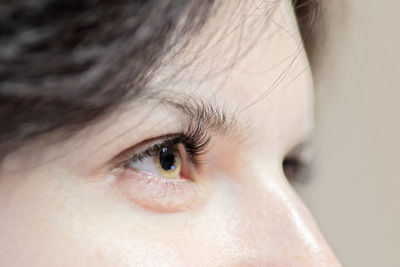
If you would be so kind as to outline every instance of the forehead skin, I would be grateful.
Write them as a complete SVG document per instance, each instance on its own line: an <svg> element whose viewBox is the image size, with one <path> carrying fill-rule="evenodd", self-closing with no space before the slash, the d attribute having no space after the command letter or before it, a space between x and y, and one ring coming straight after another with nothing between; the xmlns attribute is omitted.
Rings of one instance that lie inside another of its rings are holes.
<svg viewBox="0 0 400 267"><path fill-rule="evenodd" d="M217 6L216 12L207 22L200 33L190 40L186 47L179 47L162 61L163 66L157 74L150 85L155 90L169 90L186 95L197 96L206 99L216 99L218 103L231 109L242 123L253 128L264 129L268 131L268 138L276 138L275 141L292 139L289 147L303 138L312 131L313 95L313 88L310 68L298 29L291 5L289 1L223 1L223 5ZM276 127L277 122L285 126Z"/></svg>
<svg viewBox="0 0 400 267"><path fill-rule="evenodd" d="M281 166L284 155L310 133L313 124L312 115L313 90L308 62L303 48L290 2L248 1L219 1L216 10L199 33L183 47L178 46L162 59L162 64L149 84L148 95L135 100L111 116L69 140L39 149L32 148L29 153L36 159L56 158L25 172L8 174L0 173L0 210L2 217L0 224L0 262L10 266L325 266L338 265L309 213L288 185L282 173ZM162 215L135 208L111 193L112 181L101 176L102 164L119 152L144 140L179 130L179 112L162 107L153 98L166 92L173 97L186 96L200 98L223 107L237 119L240 141L232 142L227 136L218 135L213 138L216 161L208 167L212 170L218 166L219 172L213 174L204 204L192 210ZM20 152L5 161L11 168L30 164Z"/></svg>

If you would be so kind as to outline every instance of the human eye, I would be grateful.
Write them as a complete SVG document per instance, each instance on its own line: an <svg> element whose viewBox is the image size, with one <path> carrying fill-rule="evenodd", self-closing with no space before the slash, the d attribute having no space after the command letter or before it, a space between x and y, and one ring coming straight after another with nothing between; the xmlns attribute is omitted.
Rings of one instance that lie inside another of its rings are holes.
<svg viewBox="0 0 400 267"><path fill-rule="evenodd" d="M290 183L304 183L308 181L311 177L310 168L311 163L313 159L313 147L311 141L306 141L299 144L292 149L284 158L282 164L282 169L285 176Z"/></svg>
<svg viewBox="0 0 400 267"><path fill-rule="evenodd" d="M169 179L185 179L187 176L189 180L191 175L186 172L182 166L184 164L187 169L186 164L183 163L186 157L184 145L173 140L169 140L160 144L155 144L148 148L143 152L136 154L131 157L127 163L126 167L142 172L149 174L156 175L162 178Z"/></svg>
<svg viewBox="0 0 400 267"><path fill-rule="evenodd" d="M150 139L132 147L118 156L117 165L111 172L115 178L115 182L123 193L130 200L140 207L158 212L172 212L184 210L195 204L199 198L201 187L198 182L200 178L201 170L211 137L202 125L188 127L188 130L183 132Z"/></svg>

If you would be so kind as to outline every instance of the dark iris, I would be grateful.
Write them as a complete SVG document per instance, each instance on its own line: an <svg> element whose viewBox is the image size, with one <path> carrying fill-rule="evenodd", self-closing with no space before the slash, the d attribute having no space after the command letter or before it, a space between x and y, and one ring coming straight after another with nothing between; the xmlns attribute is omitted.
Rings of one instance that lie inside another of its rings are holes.
<svg viewBox="0 0 400 267"><path fill-rule="evenodd" d="M166 148L162 148L159 154L159 158L160 164L163 169L167 171L174 170L175 168L175 154L172 149Z"/></svg>

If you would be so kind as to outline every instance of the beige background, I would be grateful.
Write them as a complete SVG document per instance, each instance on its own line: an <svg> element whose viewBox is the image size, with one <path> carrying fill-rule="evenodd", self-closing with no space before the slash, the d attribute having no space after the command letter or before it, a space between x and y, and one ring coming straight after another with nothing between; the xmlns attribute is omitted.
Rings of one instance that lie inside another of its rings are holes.
<svg viewBox="0 0 400 267"><path fill-rule="evenodd" d="M400 0L377 1L373 0L321 0L328 1L328 14L324 14L325 33L320 35L325 39L325 45L320 51L314 65L317 93L317 161L314 180L303 185L299 184L295 187L310 208L329 242L344 266L400 266L400 79Z"/></svg>

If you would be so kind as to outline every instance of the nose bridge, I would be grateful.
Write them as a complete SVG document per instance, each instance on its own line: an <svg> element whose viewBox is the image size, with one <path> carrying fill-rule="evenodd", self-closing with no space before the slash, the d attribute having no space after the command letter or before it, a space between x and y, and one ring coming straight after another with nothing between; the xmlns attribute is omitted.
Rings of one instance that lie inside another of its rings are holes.
<svg viewBox="0 0 400 267"><path fill-rule="evenodd" d="M323 239L317 226L309 212L297 195L286 181L282 179L278 182L274 183L270 183L272 194L278 203L281 203L281 207L280 211L283 218L287 219L289 223L288 225L301 243L301 245L307 247L310 251L318 252L320 248L320 244Z"/></svg>
<svg viewBox="0 0 400 267"><path fill-rule="evenodd" d="M253 234L243 233L249 236L253 236L252 244L261 254L258 256L268 259L280 259L277 264L282 265L281 258L288 260L287 264L292 266L295 261L295 266L340 266L328 245L319 230L310 213L285 179L282 174L278 174L273 177L255 177L256 184L248 190L246 198L250 201L249 205L253 207L247 216L249 225L253 225L253 229L247 228Z"/></svg>

